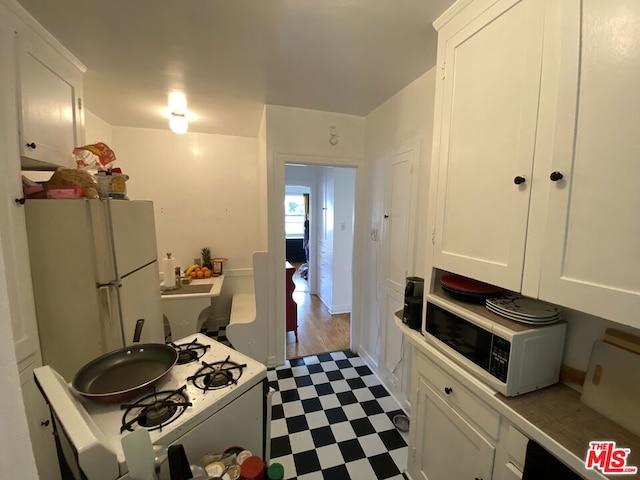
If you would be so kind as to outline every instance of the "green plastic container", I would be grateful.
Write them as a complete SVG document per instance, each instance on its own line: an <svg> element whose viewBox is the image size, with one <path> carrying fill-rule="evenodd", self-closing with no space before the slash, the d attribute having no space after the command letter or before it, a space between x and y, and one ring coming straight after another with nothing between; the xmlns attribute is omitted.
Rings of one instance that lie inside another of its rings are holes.
<svg viewBox="0 0 640 480"><path fill-rule="evenodd" d="M278 463L272 463L269 467L267 472L268 478L268 480L283 480L284 478L284 468L282 464Z"/></svg>

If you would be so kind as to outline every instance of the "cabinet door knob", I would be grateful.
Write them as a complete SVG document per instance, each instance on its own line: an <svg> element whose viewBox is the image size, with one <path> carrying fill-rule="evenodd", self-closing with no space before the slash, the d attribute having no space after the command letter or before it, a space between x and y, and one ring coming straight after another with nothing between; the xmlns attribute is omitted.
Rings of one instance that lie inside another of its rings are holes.
<svg viewBox="0 0 640 480"><path fill-rule="evenodd" d="M550 180L554 182L558 181L563 179L563 174L557 171L555 171L550 174Z"/></svg>
<svg viewBox="0 0 640 480"><path fill-rule="evenodd" d="M473 480L481 480L483 479L479 477L475 477L475 479Z"/></svg>
<svg viewBox="0 0 640 480"><path fill-rule="evenodd" d="M389 216L390 215L386 214L384 216L385 219L389 218Z"/></svg>
<svg viewBox="0 0 640 480"><path fill-rule="evenodd" d="M50 420L47 419L46 421L42 421L41 424L41 426L46 427L48 427L50 423Z"/></svg>
<svg viewBox="0 0 640 480"><path fill-rule="evenodd" d="M514 183L517 185L519 185L526 182L526 181L525 177L520 176L516 176L514 179Z"/></svg>
<svg viewBox="0 0 640 480"><path fill-rule="evenodd" d="M453 390L449 387L445 387L444 390L445 394L449 395L450 394L451 394Z"/></svg>
<svg viewBox="0 0 640 480"><path fill-rule="evenodd" d="M23 197L21 198L15 198L14 200L17 205L24 205L25 203L25 198Z"/></svg>
<svg viewBox="0 0 640 480"><path fill-rule="evenodd" d="M30 142L32 143L27 143L26 146L32 149L36 149L36 146L35 142Z"/></svg>

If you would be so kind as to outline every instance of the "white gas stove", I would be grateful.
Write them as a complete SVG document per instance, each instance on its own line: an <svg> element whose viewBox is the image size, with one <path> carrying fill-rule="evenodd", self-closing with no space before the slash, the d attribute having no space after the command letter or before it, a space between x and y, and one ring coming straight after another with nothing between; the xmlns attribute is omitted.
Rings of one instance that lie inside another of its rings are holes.
<svg viewBox="0 0 640 480"><path fill-rule="evenodd" d="M179 360L169 373L151 390L123 404L101 404L80 396L57 372L47 365L34 370L36 381L52 412L62 452L61 464L65 462L75 478L93 480L113 480L126 478L127 468L121 442L124 435L136 429L145 428L149 431L152 443L162 445L183 444L190 463L197 463L205 454L220 453L227 447L242 446L268 461L269 408L266 369L264 365L202 334L195 334L174 342L179 351Z"/></svg>

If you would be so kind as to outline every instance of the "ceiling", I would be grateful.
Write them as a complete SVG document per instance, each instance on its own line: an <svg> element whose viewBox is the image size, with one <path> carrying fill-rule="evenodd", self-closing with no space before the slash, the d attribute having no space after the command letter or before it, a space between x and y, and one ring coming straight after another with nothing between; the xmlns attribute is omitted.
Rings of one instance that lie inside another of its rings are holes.
<svg viewBox="0 0 640 480"><path fill-rule="evenodd" d="M435 64L436 35L431 24L454 0L109 0L19 0L23 7L88 67L84 82L85 104L88 109L112 125L167 129L167 119L163 115L169 91L176 89L185 92L193 117L189 131L255 137L258 132L264 103L360 115L365 115Z"/></svg>

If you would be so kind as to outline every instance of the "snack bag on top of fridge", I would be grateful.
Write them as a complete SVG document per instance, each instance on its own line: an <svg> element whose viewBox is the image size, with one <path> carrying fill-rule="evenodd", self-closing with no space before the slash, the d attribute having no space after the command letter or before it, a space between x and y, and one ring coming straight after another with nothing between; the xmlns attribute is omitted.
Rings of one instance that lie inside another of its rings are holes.
<svg viewBox="0 0 640 480"><path fill-rule="evenodd" d="M96 169L100 171L111 170L113 162L116 160L116 156L112 149L102 142L96 143L74 148L73 153L76 163L77 168L91 170Z"/></svg>

